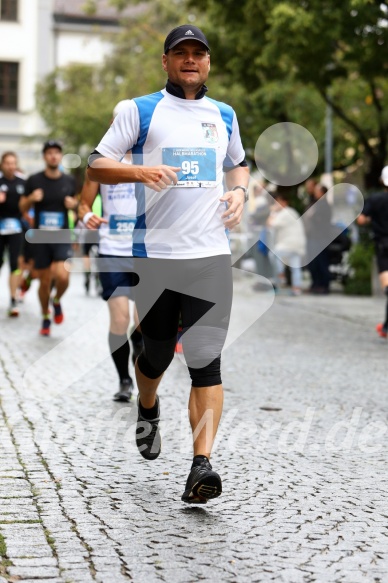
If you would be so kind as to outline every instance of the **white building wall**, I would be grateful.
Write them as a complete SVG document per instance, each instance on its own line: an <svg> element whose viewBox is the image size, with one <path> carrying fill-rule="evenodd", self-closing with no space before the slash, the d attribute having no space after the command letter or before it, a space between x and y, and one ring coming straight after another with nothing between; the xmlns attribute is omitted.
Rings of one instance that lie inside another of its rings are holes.
<svg viewBox="0 0 388 583"><path fill-rule="evenodd" d="M18 111L0 111L0 152L7 150L15 150L19 156L21 167L29 172L35 169L37 161L40 157L40 144L34 143L33 137L44 132L44 124L35 110L35 89L37 80L39 76L39 65L38 54L39 38L41 34L39 22L41 4L46 4L46 9L51 10L51 0L20 0L18 22L12 22L0 21L0 61L19 62L19 78Z"/></svg>
<svg viewBox="0 0 388 583"><path fill-rule="evenodd" d="M0 21L0 61L14 61L19 62L20 73L19 102L19 111L24 112L34 108L34 91L37 72L36 46L37 42L37 0L20 0L19 21L17 23Z"/></svg>
<svg viewBox="0 0 388 583"><path fill-rule="evenodd" d="M96 64L101 62L111 49L111 45L106 39L105 32L99 27L78 26L69 24L56 26L53 16L54 0L19 0L19 18L17 23L0 20L0 61L19 62L19 82L18 111L0 111L0 154L6 150L15 150L18 154L21 168L28 174L39 170L42 165L41 148L46 130L43 121L35 110L35 93L36 83L58 66L62 67L70 63Z"/></svg>
<svg viewBox="0 0 388 583"><path fill-rule="evenodd" d="M106 56L111 50L111 43L104 40L101 33L81 33L69 31L58 31L56 42L56 66L62 67L72 63L98 64L102 62Z"/></svg>

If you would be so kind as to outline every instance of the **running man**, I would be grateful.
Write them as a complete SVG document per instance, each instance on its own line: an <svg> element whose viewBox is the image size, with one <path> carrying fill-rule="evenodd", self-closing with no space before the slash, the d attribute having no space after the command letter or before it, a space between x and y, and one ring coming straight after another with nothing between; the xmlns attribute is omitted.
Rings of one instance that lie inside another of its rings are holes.
<svg viewBox="0 0 388 583"><path fill-rule="evenodd" d="M114 185L100 185L90 180L86 174L81 196L78 215L88 229L99 229L99 264L101 268L99 276L103 291L102 296L109 306L110 322L108 341L111 355L119 377L119 389L113 398L117 401L129 402L131 398L133 389L133 382L129 372L130 347L128 337L128 330L130 323L130 309L129 300L134 300L132 248L132 234L136 219L136 202L134 185L130 183ZM132 359L134 364L142 348L142 336L138 329L137 313L135 309L135 328L131 335L131 339L133 347ZM103 217L100 217L92 211L92 205L99 191L102 198ZM114 117L129 104L131 100L125 100L116 105L114 112ZM126 161L130 163L131 159L129 154Z"/></svg>
<svg viewBox="0 0 388 583"><path fill-rule="evenodd" d="M210 68L209 43L201 30L191 25L183 25L172 30L165 40L162 64L168 76L166 88L154 94L134 99L119 115L90 158L88 172L91 179L103 183L137 182L136 188L137 214L133 243L135 270L139 280L135 293L145 348L137 359L135 370L139 392L136 442L140 453L147 460L155 460L162 450L159 430L160 408L157 389L164 373L173 359L180 313L183 327L183 349L192 384L189 402L189 413L194 445L194 457L182 499L186 503L203 503L222 494L221 477L211 468L210 455L222 411L223 395L220 367L221 353L228 329L232 298L232 275L230 251L226 231L240 222L247 193L249 174L235 113L231 107L206 97L206 82ZM128 150L132 151L134 165L130 166L120 163ZM228 190L223 194L224 175Z"/></svg>
<svg viewBox="0 0 388 583"><path fill-rule="evenodd" d="M384 321L376 325L376 331L380 337L387 338L388 334L388 165L382 169L381 180L384 186L384 190L374 194L365 200L364 209L357 219L357 223L361 226L370 225L372 229L379 274L380 285L387 299L386 304Z"/></svg>
<svg viewBox="0 0 388 583"><path fill-rule="evenodd" d="M84 274L84 284L86 295L89 295L91 285L92 275L95 282L95 288L97 295L101 295L101 286L98 274L99 273L92 268L92 257L95 257L96 251L98 248L98 243L93 241L93 242L88 241L88 232L86 228L81 228L79 232L78 242L80 245L83 262ZM91 209L97 217L102 217L102 202L100 193L98 192L94 201ZM84 185L85 186L88 181L86 174ZM82 197L82 193L80 194L80 201Z"/></svg>
<svg viewBox="0 0 388 583"><path fill-rule="evenodd" d="M45 170L29 177L27 181L25 195L20 198L20 210L24 213L34 207L34 228L40 231L34 235L36 239L43 238L47 240L34 243L34 257L36 274L40 284L38 293L42 312L42 325L39 333L43 336L50 336L51 316L49 307L52 282L55 281L55 293L51 300L54 312L54 323L62 324L64 317L60 301L69 284L69 272L65 267L64 262L72 256L71 240L68 219L68 210L77 208L76 190L74 178L61 172L60 167L62 156L62 145L53 139L45 143L42 151L44 160L46 165ZM60 237L60 241L55 241L55 236L62 230L66 230L66 234Z"/></svg>
<svg viewBox="0 0 388 583"><path fill-rule="evenodd" d="M25 193L25 180L16 175L18 166L18 162L16 154L12 152L6 152L2 155L0 168L1 172L0 185L0 270L3 264L4 251L8 250L10 269L9 285L10 291L10 306L8 312L9 317L16 317L20 314L17 305L17 291L20 283L21 273L19 267L19 257L21 253L23 238L22 217L19 208L20 197Z"/></svg>

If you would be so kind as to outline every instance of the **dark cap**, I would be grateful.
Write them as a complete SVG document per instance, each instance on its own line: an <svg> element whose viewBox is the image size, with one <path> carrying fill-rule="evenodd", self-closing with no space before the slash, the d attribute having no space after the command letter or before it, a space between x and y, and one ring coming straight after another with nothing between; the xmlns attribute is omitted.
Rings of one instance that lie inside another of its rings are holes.
<svg viewBox="0 0 388 583"><path fill-rule="evenodd" d="M50 140L45 142L42 149L42 153L45 153L48 149L52 148L56 148L60 150L60 151L64 151L63 150L61 143L56 140Z"/></svg>
<svg viewBox="0 0 388 583"><path fill-rule="evenodd" d="M165 54L171 49L181 42L187 40L196 40L200 42L205 46L208 51L210 51L209 44L203 32L198 28L194 26L190 25L181 25L181 26L174 28L167 36L165 40L164 47L164 52Z"/></svg>

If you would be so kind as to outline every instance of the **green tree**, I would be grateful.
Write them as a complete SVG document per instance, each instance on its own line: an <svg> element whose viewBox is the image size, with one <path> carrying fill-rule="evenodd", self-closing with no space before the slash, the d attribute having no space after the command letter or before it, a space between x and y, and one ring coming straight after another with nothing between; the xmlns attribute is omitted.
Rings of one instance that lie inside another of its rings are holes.
<svg viewBox="0 0 388 583"><path fill-rule="evenodd" d="M182 10L184 3L179 1L157 0L154 5L136 18L129 21L123 20L122 32L108 37L113 42L113 51L100 66L79 64L73 64L56 70L45 78L37 87L37 107L49 130L49 136L63 140L67 150L80 155L85 166L88 153L95 147L109 126L113 109L118 101L157 91L164 85L166 77L161 65L161 50L165 36L165 31L194 17L193 10ZM94 8L90 2L86 7L89 12Z"/></svg>
<svg viewBox="0 0 388 583"><path fill-rule="evenodd" d="M220 23L216 30L208 29L209 40L215 48L216 62L242 84L250 94L264 90L274 83L300 83L319 95L323 103L330 103L336 116L340 119L347 150L354 150L353 160L362 157L366 162L366 182L369 187L376 186L381 169L386 161L388 133L388 94L386 49L388 45L388 29L386 25L388 14L388 4L373 0L283 0L242 0L237 3L232 0L198 0L199 6L206 11L210 22ZM284 119L295 121L296 112L290 114L284 101Z"/></svg>
<svg viewBox="0 0 388 583"><path fill-rule="evenodd" d="M66 149L75 153L83 153L83 149L90 148L96 144L108 126L112 113L112 104L115 100L114 87L108 82L101 69L85 65L75 64L67 67L58 69L49 75L37 86L37 102L38 110L48 126L50 136L63 140Z"/></svg>
<svg viewBox="0 0 388 583"><path fill-rule="evenodd" d="M67 142L78 148L87 141L90 146L94 145L106 126L112 107L118 100L158 90L164 83L166 76L158 64L165 34L174 26L191 21L205 30L212 47L212 70L209 82L209 96L229 102L237 112L244 144L252 161L255 144L260 134L272 124L284 121L300 123L316 137L320 152L318 172L323 170L325 104L330 103L336 117L334 127L334 168L341 169L363 160L367 187L376 187L382 166L386 163L388 132L388 90L386 48L388 41L388 5L374 0L343 0L340 4L335 0L241 0L237 3L233 0L153 0L144 14L134 21L125 23L123 33L115 39L116 49L101 67L85 68L77 66L58 71L41 86L38 92L41 113L55 135L63 134ZM121 10L131 4L133 0L109 0ZM90 13L97 8L97 0L88 0L84 5Z"/></svg>
<svg viewBox="0 0 388 583"><path fill-rule="evenodd" d="M336 134L335 165L340 168L361 159L365 161L366 187L376 187L381 169L387 159L388 125L388 90L386 53L388 42L388 3L378 0L264 0L189 0L204 15L203 27L211 43L215 76L219 82L215 84L215 94L226 93L235 106L240 118L252 121L247 134L258 136L264 125L281 121L296 122L308 118L304 124L315 136L319 144L322 139L322 124L326 104L331 104L336 118ZM123 9L131 0L110 0L111 4Z"/></svg>

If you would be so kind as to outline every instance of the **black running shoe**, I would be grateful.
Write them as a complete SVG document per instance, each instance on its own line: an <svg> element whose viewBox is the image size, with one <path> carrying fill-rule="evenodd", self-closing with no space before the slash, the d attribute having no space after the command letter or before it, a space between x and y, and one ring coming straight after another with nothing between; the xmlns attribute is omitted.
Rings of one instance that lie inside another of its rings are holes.
<svg viewBox="0 0 388 583"><path fill-rule="evenodd" d="M51 320L48 318L44 318L42 324L42 326L40 330L40 335L43 336L47 337L50 336L50 332Z"/></svg>
<svg viewBox="0 0 388 583"><path fill-rule="evenodd" d="M61 306L60 302L53 299L52 303L54 310L54 321L57 325L62 323L64 319L64 315Z"/></svg>
<svg viewBox="0 0 388 583"><path fill-rule="evenodd" d="M19 315L19 311L16 304L16 300L13 298L12 298L10 307L8 311L8 316L11 317L18 317Z"/></svg>
<svg viewBox="0 0 388 583"><path fill-rule="evenodd" d="M200 465L193 466L187 479L185 492L183 494L181 500L187 503L198 504L206 504L208 500L220 496L222 492L222 484L220 476L212 470L212 466L208 460L204 459Z"/></svg>
<svg viewBox="0 0 388 583"><path fill-rule="evenodd" d="M128 402L131 400L133 388L133 384L132 379L129 378L124 380L120 382L119 389L119 391L114 395L113 400L123 402Z"/></svg>
<svg viewBox="0 0 388 583"><path fill-rule="evenodd" d="M160 419L160 414L159 399L156 395L156 400L158 412L157 417L151 420L149 419L145 419L141 414L139 404L139 396L138 399L138 416L136 430L136 444L141 455L148 460L153 460L157 458L161 451L161 438L158 426Z"/></svg>

